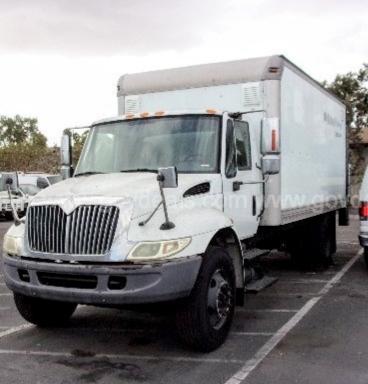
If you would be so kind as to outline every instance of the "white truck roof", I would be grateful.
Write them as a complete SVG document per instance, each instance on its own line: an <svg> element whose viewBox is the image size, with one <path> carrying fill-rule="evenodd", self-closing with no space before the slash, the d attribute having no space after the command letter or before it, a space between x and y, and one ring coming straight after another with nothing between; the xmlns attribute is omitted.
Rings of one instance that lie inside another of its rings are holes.
<svg viewBox="0 0 368 384"><path fill-rule="evenodd" d="M284 68L287 67L300 76L317 87L330 97L343 104L337 97L328 91L319 83L294 64L283 55L274 55L263 57L191 66L138 73L126 74L120 77L118 83L118 92L117 96L137 95L176 90L207 87L232 84L255 82L267 80L280 80L282 76Z"/></svg>

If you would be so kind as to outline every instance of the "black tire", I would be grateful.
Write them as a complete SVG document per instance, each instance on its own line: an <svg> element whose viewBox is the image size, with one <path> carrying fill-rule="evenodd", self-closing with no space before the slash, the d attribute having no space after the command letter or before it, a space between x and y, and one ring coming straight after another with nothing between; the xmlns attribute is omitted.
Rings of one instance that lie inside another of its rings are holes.
<svg viewBox="0 0 368 384"><path fill-rule="evenodd" d="M324 214L308 220L299 227L293 230L289 237L288 248L292 258L301 268L326 268L332 264L332 256L336 251L336 223L335 212Z"/></svg>
<svg viewBox="0 0 368 384"><path fill-rule="evenodd" d="M179 304L176 314L176 323L179 336L185 343L195 350L203 352L210 352L222 345L226 338L230 329L234 315L236 296L236 287L234 266L231 258L225 249L218 247L210 247L204 256L201 268L195 285L189 298ZM216 304L214 309L214 301Z"/></svg>
<svg viewBox="0 0 368 384"><path fill-rule="evenodd" d="M368 247L364 247L363 253L363 257L364 257L365 264L368 270Z"/></svg>
<svg viewBox="0 0 368 384"><path fill-rule="evenodd" d="M6 212L5 215L6 220L10 221L13 220L13 216L12 212Z"/></svg>
<svg viewBox="0 0 368 384"><path fill-rule="evenodd" d="M27 321L41 327L50 327L64 325L74 312L76 310L77 304L71 303L60 302L35 298L16 293L14 293L14 300L17 308L22 317Z"/></svg>

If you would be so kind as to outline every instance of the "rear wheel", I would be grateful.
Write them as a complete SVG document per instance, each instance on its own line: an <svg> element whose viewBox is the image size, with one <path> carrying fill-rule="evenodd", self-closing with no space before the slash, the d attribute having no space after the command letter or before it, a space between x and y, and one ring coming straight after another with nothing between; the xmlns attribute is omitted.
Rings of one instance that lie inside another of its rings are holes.
<svg viewBox="0 0 368 384"><path fill-rule="evenodd" d="M5 215L6 220L10 221L13 220L13 216L12 212L6 212Z"/></svg>
<svg viewBox="0 0 368 384"><path fill-rule="evenodd" d="M29 322L42 327L46 327L59 326L65 324L75 311L77 304L71 303L60 302L35 298L16 293L14 295L14 301L19 312L24 319Z"/></svg>
<svg viewBox="0 0 368 384"><path fill-rule="evenodd" d="M177 328L180 338L188 345L197 350L204 352L209 352L219 347L225 340L228 334L234 315L236 288L234 267L231 258L225 249L218 247L211 247L206 253L204 257L197 281L189 298L183 302L177 310L176 317Z"/></svg>
<svg viewBox="0 0 368 384"><path fill-rule="evenodd" d="M298 265L304 268L327 267L332 263L332 256L336 251L336 225L335 212L324 214L308 220L290 233L288 241L288 248L291 255L292 259L296 261Z"/></svg>
<svg viewBox="0 0 368 384"><path fill-rule="evenodd" d="M363 253L364 259L367 269L368 269L368 247L364 247L364 249Z"/></svg>

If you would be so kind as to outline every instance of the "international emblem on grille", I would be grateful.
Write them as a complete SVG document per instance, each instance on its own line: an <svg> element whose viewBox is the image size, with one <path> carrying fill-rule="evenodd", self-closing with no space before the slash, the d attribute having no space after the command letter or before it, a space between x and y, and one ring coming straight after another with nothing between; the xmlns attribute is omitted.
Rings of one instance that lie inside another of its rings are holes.
<svg viewBox="0 0 368 384"><path fill-rule="evenodd" d="M32 251L57 254L86 255L102 255L110 250L116 229L119 215L119 209L114 206L92 205L81 205L68 215L57 205L46 205L44 206L33 206L28 209L27 218L27 233L29 246Z"/></svg>

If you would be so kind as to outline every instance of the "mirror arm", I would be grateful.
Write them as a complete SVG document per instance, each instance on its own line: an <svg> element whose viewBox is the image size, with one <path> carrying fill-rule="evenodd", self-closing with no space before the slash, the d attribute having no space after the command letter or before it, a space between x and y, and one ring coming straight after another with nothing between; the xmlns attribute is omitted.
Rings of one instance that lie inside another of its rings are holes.
<svg viewBox="0 0 368 384"><path fill-rule="evenodd" d="M12 212L14 220L15 225L17 226L25 222L25 220L24 218L20 219L14 206L13 201L11 194L11 191L10 186L8 183L7 187L10 203L12 210Z"/></svg>
<svg viewBox="0 0 368 384"><path fill-rule="evenodd" d="M153 211L146 220L145 220L141 222L139 222L139 226L144 226L151 220L154 215L158 210L161 205L162 205L162 201L159 202L159 203Z"/></svg>
<svg viewBox="0 0 368 384"><path fill-rule="evenodd" d="M164 176L161 174L160 173L157 177L157 179L159 183L159 187L162 200L163 208L164 209L165 221L160 227L161 230L166 230L173 229L175 226L175 224L169 220L167 206L165 195L163 189Z"/></svg>

